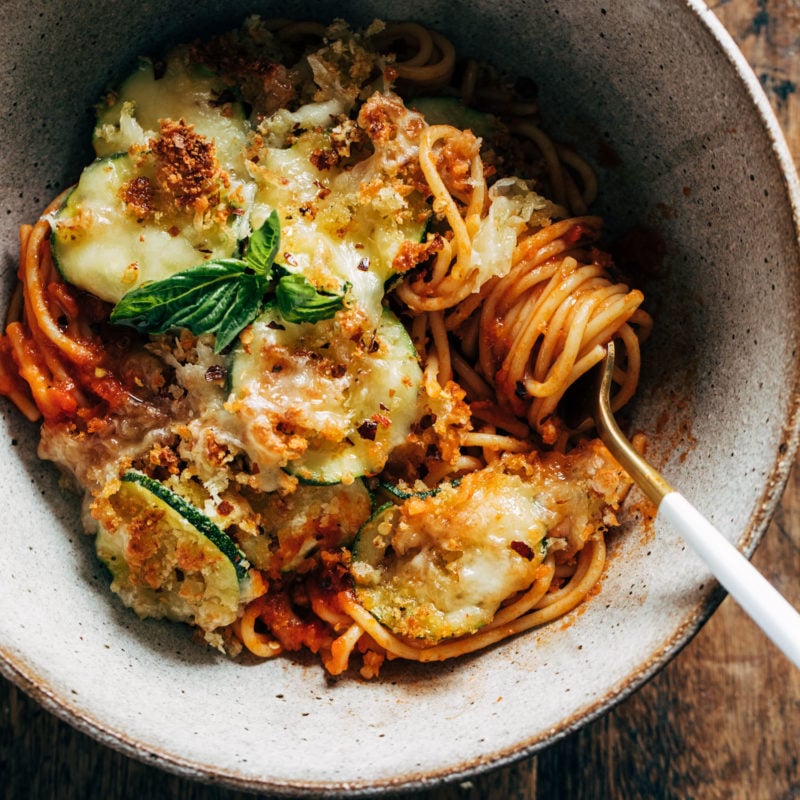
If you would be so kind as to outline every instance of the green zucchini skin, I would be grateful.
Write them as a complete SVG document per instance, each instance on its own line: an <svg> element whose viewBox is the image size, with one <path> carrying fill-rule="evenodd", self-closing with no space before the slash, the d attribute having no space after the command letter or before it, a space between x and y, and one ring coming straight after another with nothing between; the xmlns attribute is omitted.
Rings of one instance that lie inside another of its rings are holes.
<svg viewBox="0 0 800 800"><path fill-rule="evenodd" d="M244 578L250 565L244 555L231 538L198 509L161 483L136 470L127 470L122 477L122 481L139 485L173 509L199 532L214 544L232 563L240 580Z"/></svg>
<svg viewBox="0 0 800 800"><path fill-rule="evenodd" d="M460 479L456 479L451 482L420 491L406 488L402 486L385 481L380 481L379 488L392 497L395 501L400 502L412 498L417 498L422 499L434 496L446 486L451 486L455 487L459 485Z"/></svg>
<svg viewBox="0 0 800 800"><path fill-rule="evenodd" d="M188 48L177 47L167 55L162 70L145 58L98 108L92 143L98 158L84 169L78 183L55 215L51 242L55 263L66 281L111 303L117 303L125 293L147 281L158 281L210 259L231 257L238 253L239 242L251 233L250 221L255 187L244 162L251 129L243 107L224 80L205 67L191 61ZM168 201L157 200L152 211L142 212L150 203L127 203L126 199L160 191L152 151L166 123L185 126L210 146L221 176L209 219L199 224L194 209L173 207Z"/></svg>
<svg viewBox="0 0 800 800"><path fill-rule="evenodd" d="M109 496L103 499L95 545L98 557L108 568L112 576L111 589L120 596L124 603L142 617L165 617L194 624L208 632L233 623L250 590L248 575L249 563L231 538L195 507L164 485L140 472L132 470L126 472Z"/></svg>
<svg viewBox="0 0 800 800"><path fill-rule="evenodd" d="M363 481L358 479L351 484L298 485L294 492L284 495L278 492L261 494L250 499L253 510L259 514L261 520L259 533L253 536L241 535L239 544L253 566L265 572L272 578L306 568L321 550L334 550L351 545L361 526L370 515L371 506L369 493Z"/></svg>

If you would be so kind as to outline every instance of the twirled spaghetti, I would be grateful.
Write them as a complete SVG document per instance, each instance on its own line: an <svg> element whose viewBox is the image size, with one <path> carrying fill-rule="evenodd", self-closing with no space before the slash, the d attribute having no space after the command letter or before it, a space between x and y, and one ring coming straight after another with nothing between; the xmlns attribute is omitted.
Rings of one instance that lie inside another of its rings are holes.
<svg viewBox="0 0 800 800"><path fill-rule="evenodd" d="M32 421L42 417L42 453L71 475L90 500L98 553L111 571L114 590L142 616L168 616L195 624L205 641L234 655L243 648L262 659L304 647L319 653L331 674L343 673L357 652L364 677L375 677L386 657L435 662L477 650L564 616L594 589L605 565L605 534L631 483L598 441L589 439L591 419L566 420L563 401L571 386L598 363L612 338L622 344L615 408L632 398L639 378L640 342L651 329L641 293L614 276L610 257L597 248L602 221L586 212L598 189L591 168L571 150L550 140L538 122L536 101L478 62L460 62L448 39L415 23L377 23L355 34L346 25L252 19L237 31L178 49L167 57L165 75L147 63L101 105L94 139L99 159L30 226L22 226L19 277L0 344L0 390ZM113 230L106 256L96 257L99 218ZM166 321L124 311L134 296ZM222 312L204 293L206 284L226 290ZM177 86L206 99L186 107ZM178 280L193 288L166 300Z"/></svg>

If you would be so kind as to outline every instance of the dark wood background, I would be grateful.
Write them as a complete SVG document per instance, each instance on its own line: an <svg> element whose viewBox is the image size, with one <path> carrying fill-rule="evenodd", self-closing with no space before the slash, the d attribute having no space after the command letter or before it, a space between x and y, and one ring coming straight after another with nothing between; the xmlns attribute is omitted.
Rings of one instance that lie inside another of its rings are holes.
<svg viewBox="0 0 800 800"><path fill-rule="evenodd" d="M415 795L421 800L528 800L620 798L746 798L750 800L786 800L800 797L800 675L728 598L684 651L636 694L593 723L532 758L455 785ZM106 800L167 797L182 800L242 800L242 793L182 779L129 759L97 743L48 714L15 687L0 678L0 787L6 800L102 798ZM762 83L785 130L796 161L800 153L800 0L720 0L711 6L739 44ZM753 561L797 608L800 600L800 469L795 469L776 515Z"/></svg>

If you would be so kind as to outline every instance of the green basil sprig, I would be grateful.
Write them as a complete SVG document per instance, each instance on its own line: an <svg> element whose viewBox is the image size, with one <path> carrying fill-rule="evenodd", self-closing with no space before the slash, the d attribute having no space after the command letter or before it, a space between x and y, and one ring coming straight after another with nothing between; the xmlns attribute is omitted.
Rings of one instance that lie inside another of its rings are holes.
<svg viewBox="0 0 800 800"><path fill-rule="evenodd" d="M332 316L344 305L344 293L340 295L320 292L301 275L289 273L286 269L274 263L280 240L279 216L273 211L260 229L252 233L243 259L229 258L211 260L177 273L163 280L145 283L124 295L111 312L111 322L132 327L144 333L161 334L172 328L186 328L194 334L213 333L216 337L214 352L220 352L233 342L242 330L260 314L268 294L273 292L281 314L288 322L315 322Z"/></svg>

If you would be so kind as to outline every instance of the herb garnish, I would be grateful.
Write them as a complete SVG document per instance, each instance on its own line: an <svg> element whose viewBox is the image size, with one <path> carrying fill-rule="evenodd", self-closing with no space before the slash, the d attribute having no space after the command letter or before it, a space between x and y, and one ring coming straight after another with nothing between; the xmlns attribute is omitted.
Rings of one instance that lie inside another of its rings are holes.
<svg viewBox="0 0 800 800"><path fill-rule="evenodd" d="M343 306L343 295L324 292L315 288L303 275L289 272L279 265L275 265L274 273L280 276L275 289L275 297L280 314L286 321L294 323L307 322L313 322L331 317ZM349 284L345 284L344 291L348 288Z"/></svg>
<svg viewBox="0 0 800 800"><path fill-rule="evenodd" d="M144 333L161 334L172 328L186 328L194 334L212 333L216 335L215 352L220 352L233 342L242 330L259 315L269 294L273 293L280 313L288 322L314 322L332 317L344 304L345 286L341 295L318 291L304 276L292 273L274 262L280 239L280 227L277 213L273 211L260 229L252 234L243 258L213 259L177 273L163 280L147 282L125 294L110 313L111 322L132 327Z"/></svg>

